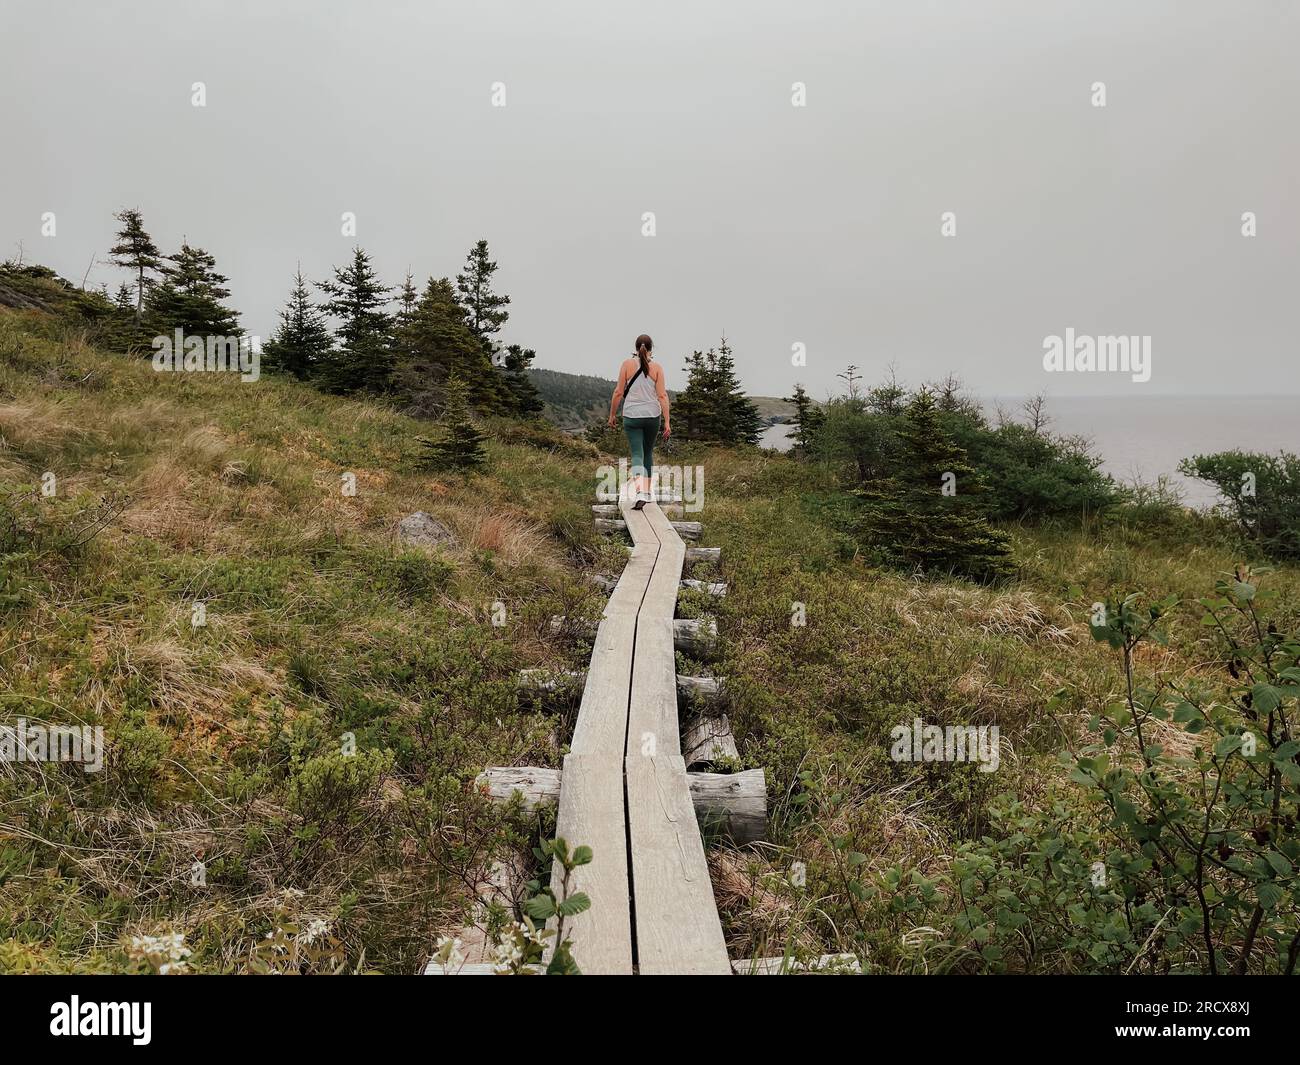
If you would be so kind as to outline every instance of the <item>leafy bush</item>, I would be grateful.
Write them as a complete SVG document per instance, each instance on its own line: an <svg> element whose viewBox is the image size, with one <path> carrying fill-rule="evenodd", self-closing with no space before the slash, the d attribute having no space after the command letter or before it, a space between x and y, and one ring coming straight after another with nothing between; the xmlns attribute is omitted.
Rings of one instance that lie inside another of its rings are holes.
<svg viewBox="0 0 1300 1065"><path fill-rule="evenodd" d="M1180 472L1214 485L1225 499L1223 507L1233 517L1244 536L1268 556L1279 559L1300 559L1300 457L1283 451L1276 456L1234 450L1214 454L1195 456L1180 463Z"/></svg>
<svg viewBox="0 0 1300 1065"><path fill-rule="evenodd" d="M1216 635L1215 661L1229 680L1221 688L1194 679L1145 684L1134 678L1136 651L1146 641L1164 642L1164 620L1179 604L1175 597L1143 608L1135 595L1094 607L1092 634L1121 653L1127 685L1091 717L1095 741L1062 759L1073 766L1070 779L1083 788L1087 806L1078 812L1061 803L1033 814L1016 803L1002 804L995 816L995 834L960 848L947 877L929 878L895 867L880 884L893 912L912 924L946 924L943 933L924 948L945 966L1046 971L1293 973L1300 955L1300 836L1297 832L1297 804L1300 800L1300 739L1294 738L1292 721L1300 691L1300 640L1262 619L1257 604L1267 596L1245 572L1216 584L1216 595L1198 601L1202 624ZM1070 695L1063 690L1048 706L1056 711Z"/></svg>

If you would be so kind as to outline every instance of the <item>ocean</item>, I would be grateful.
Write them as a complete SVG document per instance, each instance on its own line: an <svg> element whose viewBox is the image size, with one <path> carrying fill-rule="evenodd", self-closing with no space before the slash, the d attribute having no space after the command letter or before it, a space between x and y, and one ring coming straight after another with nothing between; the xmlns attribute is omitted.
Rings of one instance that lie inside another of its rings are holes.
<svg viewBox="0 0 1300 1065"><path fill-rule="evenodd" d="M1214 487L1180 475L1176 468L1182 458L1234 449L1276 454L1280 450L1300 453L1300 396L1192 397L1154 395L1129 397L1065 397L1047 400L1049 431L1062 435L1086 435L1093 443L1093 451L1103 459L1103 469L1119 481L1130 484L1136 478L1150 483L1167 474L1183 493L1184 504L1204 510L1219 500ZM787 450L786 425L773 425L764 432L761 445ZM1025 397L996 397L985 404L990 413L999 405L1022 421L1019 413Z"/></svg>

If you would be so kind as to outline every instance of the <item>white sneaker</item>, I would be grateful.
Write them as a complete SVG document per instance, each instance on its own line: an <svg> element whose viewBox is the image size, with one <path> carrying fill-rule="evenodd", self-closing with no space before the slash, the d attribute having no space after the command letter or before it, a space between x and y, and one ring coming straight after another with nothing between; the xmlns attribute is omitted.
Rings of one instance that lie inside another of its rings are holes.
<svg viewBox="0 0 1300 1065"><path fill-rule="evenodd" d="M640 510L648 503L652 502L652 498L648 492L638 492L636 498L633 509Z"/></svg>

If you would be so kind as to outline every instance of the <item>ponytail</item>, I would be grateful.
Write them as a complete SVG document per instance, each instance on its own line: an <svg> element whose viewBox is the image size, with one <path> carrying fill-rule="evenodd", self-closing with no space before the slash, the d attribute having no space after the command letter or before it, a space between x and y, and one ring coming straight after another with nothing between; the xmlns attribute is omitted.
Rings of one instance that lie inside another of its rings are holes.
<svg viewBox="0 0 1300 1065"><path fill-rule="evenodd" d="M639 359L642 371L648 379L650 377L649 354L653 346L652 338L649 335L643 334L636 339L636 354Z"/></svg>

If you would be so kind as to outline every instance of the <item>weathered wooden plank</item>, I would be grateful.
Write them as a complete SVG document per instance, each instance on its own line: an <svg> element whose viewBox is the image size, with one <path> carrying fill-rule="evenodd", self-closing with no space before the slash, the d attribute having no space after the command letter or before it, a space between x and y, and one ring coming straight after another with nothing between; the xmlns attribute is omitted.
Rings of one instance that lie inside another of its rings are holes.
<svg viewBox="0 0 1300 1065"><path fill-rule="evenodd" d="M765 772L761 768L730 774L687 771L687 783L698 822L705 834L718 834L740 845L766 838L767 819ZM495 801L507 802L518 792L525 810L558 803L563 776L561 770L541 767L488 767L475 779L478 786Z"/></svg>
<svg viewBox="0 0 1300 1065"><path fill-rule="evenodd" d="M680 755L680 731L677 710L673 640L671 620L667 618L649 618L642 614L637 623L636 646L632 675L632 695L627 727L627 749L629 755L638 751L653 754Z"/></svg>
<svg viewBox="0 0 1300 1065"><path fill-rule="evenodd" d="M592 755L574 752L565 757L556 833L572 847L587 845L593 850L592 862L573 871L569 892L585 892L591 900L591 908L567 921L565 934L572 939L574 959L585 974L630 974L632 970L632 947L623 774L618 761L604 752ZM552 875L552 889L560 895L562 871L557 863Z"/></svg>
<svg viewBox="0 0 1300 1065"><path fill-rule="evenodd" d="M637 625L636 614L619 614L603 619L597 629L570 748L574 753L591 754L602 753L614 759L624 751L628 720L629 686L633 660L633 647Z"/></svg>
<svg viewBox="0 0 1300 1065"><path fill-rule="evenodd" d="M596 532L605 534L624 533L628 531L626 515L629 511L624 511L624 519L594 518ZM671 523L675 530L683 540L696 541L702 536L702 523L689 521L676 521Z"/></svg>
<svg viewBox="0 0 1300 1065"><path fill-rule="evenodd" d="M729 974L731 970L708 870L702 839L689 793L684 762L680 756L645 756L631 750L625 764L628 808L628 828L633 867L638 966L640 974Z"/></svg>

